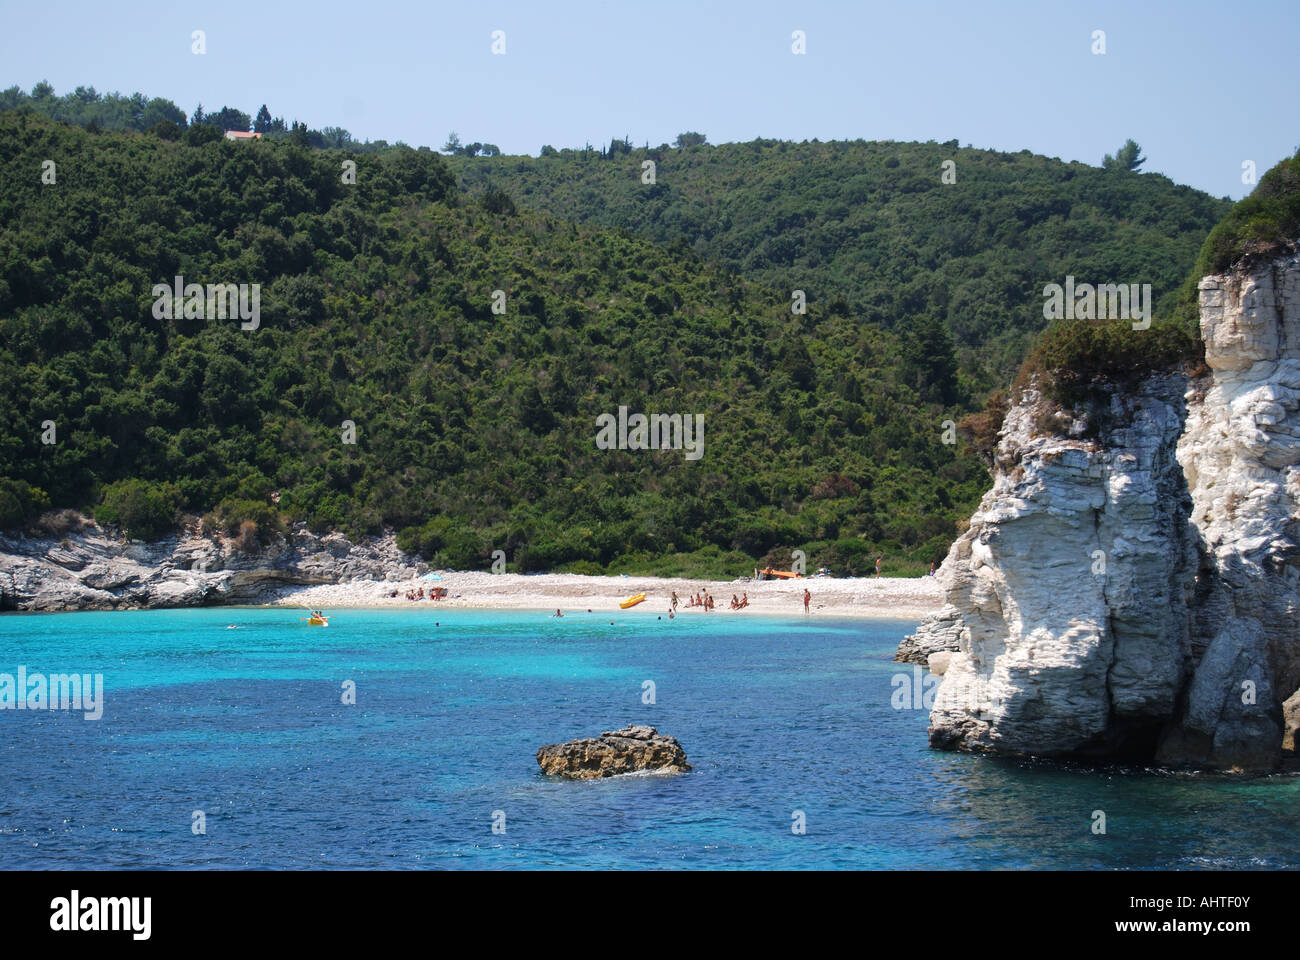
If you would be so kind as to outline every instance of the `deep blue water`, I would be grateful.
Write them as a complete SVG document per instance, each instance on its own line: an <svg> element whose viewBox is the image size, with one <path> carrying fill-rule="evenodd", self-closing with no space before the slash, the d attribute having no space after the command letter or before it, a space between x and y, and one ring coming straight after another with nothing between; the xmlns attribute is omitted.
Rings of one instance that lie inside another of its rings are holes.
<svg viewBox="0 0 1300 960"><path fill-rule="evenodd" d="M377 868L1300 868L1300 777L1235 778L1135 770L1097 770L939 753L926 745L926 711L891 707L891 676L912 670L889 659L910 622L694 615L659 621L654 613L574 614L557 621L542 613L425 609L335 612L329 629L309 628L289 609L228 609L0 616L0 672L102 672L106 688L103 719L52 711L0 711L0 861L4 868L174 867ZM680 739L695 770L689 774L572 782L542 777L533 755L541 745L598 733L630 722L650 724ZM191 832L195 809L206 812L206 836ZM1092 833L1094 809L1106 814L1106 835ZM347 680L356 684L356 706L341 703ZM793 811L806 816L806 834L792 833ZM504 812L506 834L492 833L494 810ZM641 702L647 679L655 683L655 704Z"/></svg>

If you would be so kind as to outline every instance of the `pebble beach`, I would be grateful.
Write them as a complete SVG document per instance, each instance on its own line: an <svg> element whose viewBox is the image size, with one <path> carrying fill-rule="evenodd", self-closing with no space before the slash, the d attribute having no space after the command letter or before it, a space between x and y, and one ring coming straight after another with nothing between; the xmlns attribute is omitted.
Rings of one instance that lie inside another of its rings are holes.
<svg viewBox="0 0 1300 960"><path fill-rule="evenodd" d="M710 581L632 576L591 576L572 574L523 575L476 572L443 572L441 581L408 580L400 581L358 580L337 584L287 588L272 602L276 605L316 609L408 607L442 608L531 609L568 612L605 610L621 614L620 601L644 592L647 599L631 609L638 613L667 614L674 590L679 596L677 615L738 616L778 616L803 614L802 596L805 589L811 591L810 615L918 620L943 605L943 593L936 578L804 578L796 580L757 580ZM448 595L440 601L406 599L406 593L421 588L444 587ZM704 589L713 595L716 604L712 612L686 606L689 598ZM740 611L730 609L731 597L748 593L749 605Z"/></svg>

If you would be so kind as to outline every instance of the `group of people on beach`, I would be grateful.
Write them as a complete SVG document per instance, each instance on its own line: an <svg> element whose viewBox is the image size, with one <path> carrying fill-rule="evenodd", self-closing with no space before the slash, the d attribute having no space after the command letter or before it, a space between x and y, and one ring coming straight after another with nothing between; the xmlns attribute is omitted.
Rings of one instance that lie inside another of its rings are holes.
<svg viewBox="0 0 1300 960"><path fill-rule="evenodd" d="M430 588L426 598L425 589L421 586L417 591L412 591L408 590L405 594L405 599L409 601L419 601L427 599L432 600L441 600L445 595L445 589L439 588ZM389 597L395 599L398 595L398 590L395 589L390 592Z"/></svg>
<svg viewBox="0 0 1300 960"><path fill-rule="evenodd" d="M698 593L691 597L687 607L700 607L707 611L711 611L714 607L715 603L713 596L703 589Z"/></svg>
<svg viewBox="0 0 1300 960"><path fill-rule="evenodd" d="M708 612L713 610L715 606L715 601L712 595L702 587L699 592L688 597L687 608L698 607ZM731 609L736 610L743 609L749 605L747 591L739 599L734 593L730 605ZM680 602L677 592L673 591L671 595L670 617L674 614Z"/></svg>
<svg viewBox="0 0 1300 960"><path fill-rule="evenodd" d="M708 593L706 589L702 588L699 592L693 595L688 597L687 608L696 607L704 609L706 611L711 611L714 607L714 598ZM675 590L672 594L672 606L675 611L679 601Z"/></svg>

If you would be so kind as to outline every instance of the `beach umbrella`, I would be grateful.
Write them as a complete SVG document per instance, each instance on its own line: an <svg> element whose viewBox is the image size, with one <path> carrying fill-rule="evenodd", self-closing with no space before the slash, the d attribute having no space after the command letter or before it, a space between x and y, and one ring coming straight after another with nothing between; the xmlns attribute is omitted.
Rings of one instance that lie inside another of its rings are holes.
<svg viewBox="0 0 1300 960"><path fill-rule="evenodd" d="M444 579L440 574L431 572L425 575L422 579L426 581L440 581Z"/></svg>

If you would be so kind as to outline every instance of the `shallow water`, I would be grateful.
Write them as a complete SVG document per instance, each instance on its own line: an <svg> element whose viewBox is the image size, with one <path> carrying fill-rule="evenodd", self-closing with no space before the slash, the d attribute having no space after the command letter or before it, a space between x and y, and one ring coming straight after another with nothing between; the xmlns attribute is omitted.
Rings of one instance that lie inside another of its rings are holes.
<svg viewBox="0 0 1300 960"><path fill-rule="evenodd" d="M328 629L306 627L290 609L225 609L0 616L0 673L102 672L106 691L102 720L67 711L0 711L0 864L7 868L179 867L514 868L690 867L695 868L1300 868L1300 777L1237 778L1082 768L939 753L927 748L925 709L893 709L891 677L912 671L890 659L909 622L690 616L670 621L634 612L548 617L545 612L447 610L428 606L412 610L335 611ZM627 723L647 723L681 740L693 772L572 783L542 777L533 754L542 745L608 730ZM344 681L355 682L356 705L342 703ZM1106 813L1106 834L1091 832L1096 810ZM195 810L205 812L206 835L191 830ZM794 811L803 811L807 833L793 833ZM654 682L654 704L643 703L645 680Z"/></svg>

